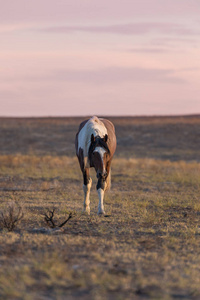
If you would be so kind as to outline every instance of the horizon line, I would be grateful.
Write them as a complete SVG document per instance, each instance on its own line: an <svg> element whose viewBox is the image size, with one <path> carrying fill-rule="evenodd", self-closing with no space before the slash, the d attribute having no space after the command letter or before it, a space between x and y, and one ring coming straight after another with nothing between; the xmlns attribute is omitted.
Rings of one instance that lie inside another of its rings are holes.
<svg viewBox="0 0 200 300"><path fill-rule="evenodd" d="M200 113L189 113L187 114L157 114L145 115L147 114L141 115L122 115L118 114L114 115L106 115L98 114L100 115L95 114L77 115L64 115L66 116L58 115L52 115L44 116L46 115L36 116L1 116L0 114L0 119L24 119L37 119L44 118L42 119L55 118L86 118L91 117L95 115L100 117L119 118L166 118L193 117L200 117Z"/></svg>

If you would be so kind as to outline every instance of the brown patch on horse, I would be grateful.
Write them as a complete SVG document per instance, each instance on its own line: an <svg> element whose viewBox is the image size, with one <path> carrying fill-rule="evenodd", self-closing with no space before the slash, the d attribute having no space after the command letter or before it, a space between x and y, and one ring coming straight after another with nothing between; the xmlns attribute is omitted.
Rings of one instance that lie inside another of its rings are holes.
<svg viewBox="0 0 200 300"><path fill-rule="evenodd" d="M103 123L107 130L107 140L106 142L108 147L110 151L110 158L112 159L113 156L115 152L116 148L116 143L117 145L116 141L115 128L114 126L109 120L105 119L101 119L101 120Z"/></svg>

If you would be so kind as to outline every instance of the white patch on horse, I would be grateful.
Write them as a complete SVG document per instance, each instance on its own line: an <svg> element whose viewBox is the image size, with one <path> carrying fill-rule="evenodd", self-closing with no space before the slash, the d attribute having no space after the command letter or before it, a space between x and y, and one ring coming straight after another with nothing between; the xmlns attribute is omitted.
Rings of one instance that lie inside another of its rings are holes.
<svg viewBox="0 0 200 300"><path fill-rule="evenodd" d="M90 177L89 183L86 185L83 184L84 198L84 206L83 211L87 213L88 214L90 214L90 191L92 184L92 180Z"/></svg>
<svg viewBox="0 0 200 300"><path fill-rule="evenodd" d="M97 190L99 198L98 210L98 214L105 214L103 202L104 194L104 190L100 188Z"/></svg>
<svg viewBox="0 0 200 300"><path fill-rule="evenodd" d="M91 135L93 134L95 138L95 136L99 136L102 138L107 134L107 130L105 126L101 120L95 116L91 118L88 121L80 131L78 135L78 152L81 147L83 150L84 161L85 167L89 167L88 156L88 151L90 146L91 140Z"/></svg>
<svg viewBox="0 0 200 300"><path fill-rule="evenodd" d="M100 147L96 147L94 151L94 152L98 152L100 155L102 162L103 166L104 170L103 168L103 174L105 171L105 167L103 161L104 153L106 153L106 150L104 148Z"/></svg>

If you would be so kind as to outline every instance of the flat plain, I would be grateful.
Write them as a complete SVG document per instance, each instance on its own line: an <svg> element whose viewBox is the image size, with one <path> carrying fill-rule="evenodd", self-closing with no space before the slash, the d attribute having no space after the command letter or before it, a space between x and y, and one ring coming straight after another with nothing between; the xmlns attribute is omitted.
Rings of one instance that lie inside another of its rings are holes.
<svg viewBox="0 0 200 300"><path fill-rule="evenodd" d="M91 212L90 217L82 213L83 202L82 177L75 154L74 141L79 124L84 118L0 118L0 212L7 213L10 203L22 207L24 216L14 230L9 232L1 223L0 236L0 299L9 299L113 299L200 299L200 133L200 116L177 117L108 117L115 125L118 144L112 167L112 188L105 196L106 217L97 217L97 208L98 202L95 173L92 172L93 185L91 193ZM73 217L59 230L49 229L44 219L44 214L55 208L55 222L60 225L71 212Z"/></svg>

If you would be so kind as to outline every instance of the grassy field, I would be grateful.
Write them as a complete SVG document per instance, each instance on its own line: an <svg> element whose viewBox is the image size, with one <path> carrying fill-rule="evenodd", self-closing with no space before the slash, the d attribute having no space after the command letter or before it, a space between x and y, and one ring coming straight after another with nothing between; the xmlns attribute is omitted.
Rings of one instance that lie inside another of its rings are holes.
<svg viewBox="0 0 200 300"><path fill-rule="evenodd" d="M1 225L0 236L0 299L9 299L96 299L200 299L200 150L200 117L159 118L110 118L116 126L118 146L112 166L112 187L105 197L106 218L97 216L98 197L95 189L96 181L94 172L92 172L93 184L91 195L91 216L82 215L83 200L82 177L74 151L74 138L79 124L84 118L11 119L0 118L0 211L6 214L10 202L23 208L24 217L11 233ZM55 220L59 224L72 212L73 216L61 230L50 230L44 220L44 213L55 208Z"/></svg>

